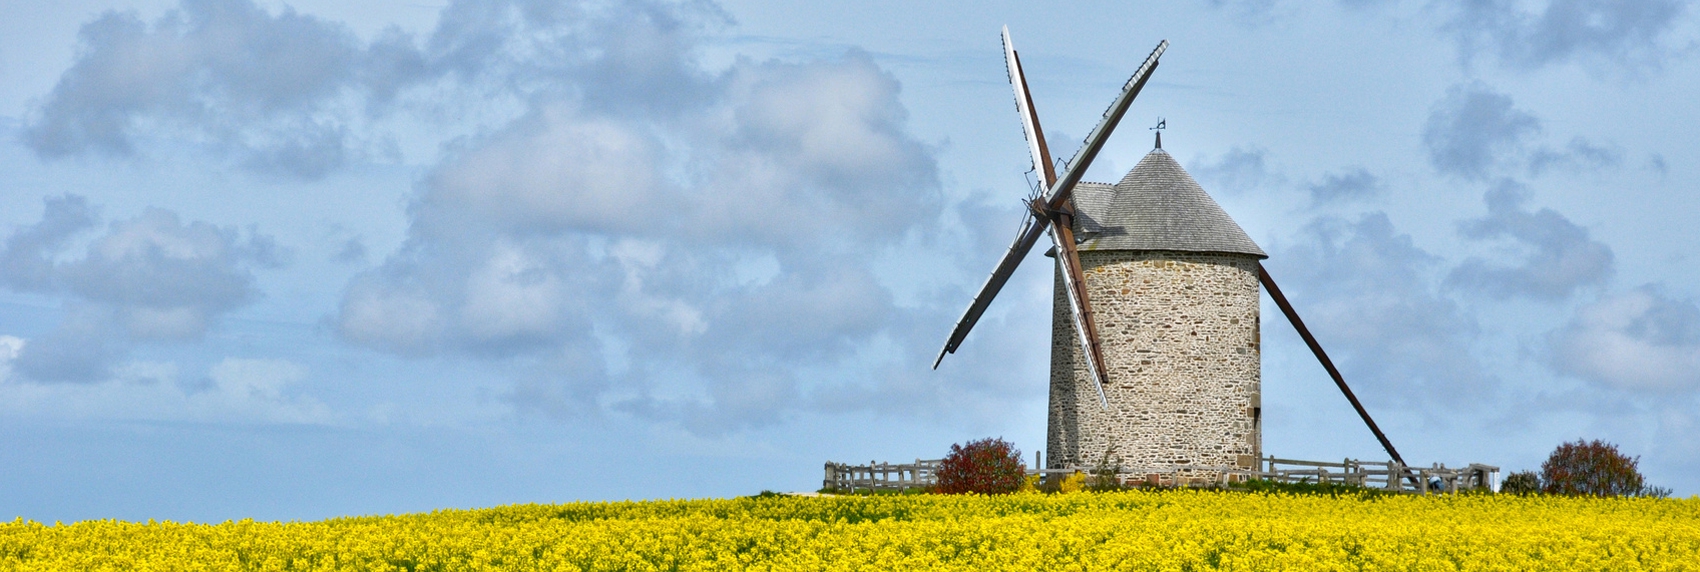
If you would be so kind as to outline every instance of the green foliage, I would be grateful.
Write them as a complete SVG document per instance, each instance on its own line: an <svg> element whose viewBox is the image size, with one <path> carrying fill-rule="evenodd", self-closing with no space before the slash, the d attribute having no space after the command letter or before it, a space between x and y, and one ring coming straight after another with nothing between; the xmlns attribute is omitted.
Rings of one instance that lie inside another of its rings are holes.
<svg viewBox="0 0 1700 572"><path fill-rule="evenodd" d="M1025 482L1025 467L1019 450L1000 438L989 438L970 442L965 445L952 445L950 453L943 459L937 472L936 492L944 494L1007 494L1019 491Z"/></svg>
<svg viewBox="0 0 1700 572"><path fill-rule="evenodd" d="M1507 476L1500 488L1500 492L1504 494L1512 494L1520 496L1526 496L1532 494L1539 494L1541 490L1540 476L1532 471L1518 471Z"/></svg>
<svg viewBox="0 0 1700 572"><path fill-rule="evenodd" d="M1542 490L1547 494L1608 497L1627 496L1641 496L1650 492L1644 478L1638 471L1638 457L1632 458L1621 453L1615 445L1598 440L1587 442L1580 440L1573 443L1564 443L1557 447L1541 467Z"/></svg>
<svg viewBox="0 0 1700 572"><path fill-rule="evenodd" d="M817 493L849 496L896 496L929 494L933 492L931 488L919 487L900 489L873 489L863 488L852 490L825 488L819 489Z"/></svg>
<svg viewBox="0 0 1700 572"><path fill-rule="evenodd" d="M1319 483L1304 482L1292 483L1261 479L1254 479L1242 482L1230 483L1225 490L1236 491L1274 493L1283 493L1291 495L1309 495L1339 497L1343 496L1364 497L1371 497L1387 495L1397 495L1398 493L1356 485L1327 482Z"/></svg>
<svg viewBox="0 0 1700 572"><path fill-rule="evenodd" d="M1119 469L1119 457L1113 457L1115 449L1113 445L1106 451L1097 464L1090 472L1090 477L1087 483L1087 490L1095 492L1111 492L1123 490L1123 486L1118 475Z"/></svg>

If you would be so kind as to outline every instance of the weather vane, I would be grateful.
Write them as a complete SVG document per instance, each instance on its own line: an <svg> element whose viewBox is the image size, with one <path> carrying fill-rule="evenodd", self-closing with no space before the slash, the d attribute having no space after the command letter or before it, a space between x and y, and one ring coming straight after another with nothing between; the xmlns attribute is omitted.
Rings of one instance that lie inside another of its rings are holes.
<svg viewBox="0 0 1700 572"><path fill-rule="evenodd" d="M1160 117L1158 122L1155 126L1148 129L1156 132L1155 147L1157 149L1161 149L1161 132L1166 129L1166 119L1161 117Z"/></svg>

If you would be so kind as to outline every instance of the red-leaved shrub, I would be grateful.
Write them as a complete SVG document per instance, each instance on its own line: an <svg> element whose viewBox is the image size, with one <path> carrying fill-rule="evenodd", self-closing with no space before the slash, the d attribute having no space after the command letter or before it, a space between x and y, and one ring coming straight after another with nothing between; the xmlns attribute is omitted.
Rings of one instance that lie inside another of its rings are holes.
<svg viewBox="0 0 1700 572"><path fill-rule="evenodd" d="M1619 452L1616 446L1599 440L1589 442L1562 443L1542 465L1541 481L1544 493L1578 496L1597 496L1604 497L1641 495L1646 488L1644 478L1637 470L1638 458L1631 458Z"/></svg>
<svg viewBox="0 0 1700 572"><path fill-rule="evenodd" d="M989 438L970 442L965 445L952 445L950 452L938 467L936 492L947 494L977 493L982 494L1005 494L1019 491L1024 482L1026 468L1022 461L1020 451L1011 444L1001 439Z"/></svg>

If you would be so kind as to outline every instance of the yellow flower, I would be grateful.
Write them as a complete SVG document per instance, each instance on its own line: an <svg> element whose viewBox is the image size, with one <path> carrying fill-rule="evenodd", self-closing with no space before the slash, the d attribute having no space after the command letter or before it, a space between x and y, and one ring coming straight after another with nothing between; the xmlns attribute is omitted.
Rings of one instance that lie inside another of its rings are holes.
<svg viewBox="0 0 1700 572"><path fill-rule="evenodd" d="M48 525L21 520L0 524L0 571L177 570L771 570L1195 570L1685 570L1700 562L1700 500L1610 499L1498 496L1494 495L1340 497L1177 490L1135 490L1116 493L780 498L521 505L403 515L342 518L314 522L134 523L108 520Z"/></svg>
<svg viewBox="0 0 1700 572"><path fill-rule="evenodd" d="M1023 484L1018 493L1023 494L1034 494L1040 492L1037 488L1041 481L1042 475L1036 474L1024 476Z"/></svg>
<svg viewBox="0 0 1700 572"><path fill-rule="evenodd" d="M1082 472L1076 471L1059 483L1058 491L1062 493L1075 493L1085 490L1086 475Z"/></svg>

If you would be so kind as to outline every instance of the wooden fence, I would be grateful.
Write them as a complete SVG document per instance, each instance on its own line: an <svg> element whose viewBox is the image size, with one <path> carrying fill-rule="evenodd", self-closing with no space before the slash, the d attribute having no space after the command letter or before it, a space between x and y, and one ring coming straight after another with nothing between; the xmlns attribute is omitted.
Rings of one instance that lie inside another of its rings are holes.
<svg viewBox="0 0 1700 572"><path fill-rule="evenodd" d="M1394 462L1369 462L1346 459L1339 463L1291 460L1269 457L1260 461L1260 470L1255 473L1256 477L1281 482L1302 482L1343 484L1394 491L1423 494L1434 492L1455 493L1460 491L1477 489L1498 491L1499 467L1473 463L1463 467L1448 468L1443 464L1434 464L1429 467L1404 466Z"/></svg>
<svg viewBox="0 0 1700 572"><path fill-rule="evenodd" d="M917 460L912 464L870 463L866 465L853 465L829 462L825 464L824 489L850 492L862 490L879 491L929 487L936 483L936 470L942 460Z"/></svg>
<svg viewBox="0 0 1700 572"><path fill-rule="evenodd" d="M1255 470L1238 467L1189 465L1154 467L1114 467L1115 476L1125 485L1208 486L1257 479L1286 483L1326 483L1356 486L1412 494L1455 493L1464 490L1482 489L1498 491L1499 467L1480 464L1451 468L1439 463L1426 467L1411 467L1392 462L1372 462L1344 459L1340 462L1327 462L1280 459L1272 456L1259 460ZM911 464L871 463L863 465L826 462L823 489L841 491L881 491L928 487L936 483L936 472L941 460L917 460ZM1095 467L1071 467L1063 469L1028 470L1029 475L1061 476L1081 472L1093 472Z"/></svg>

